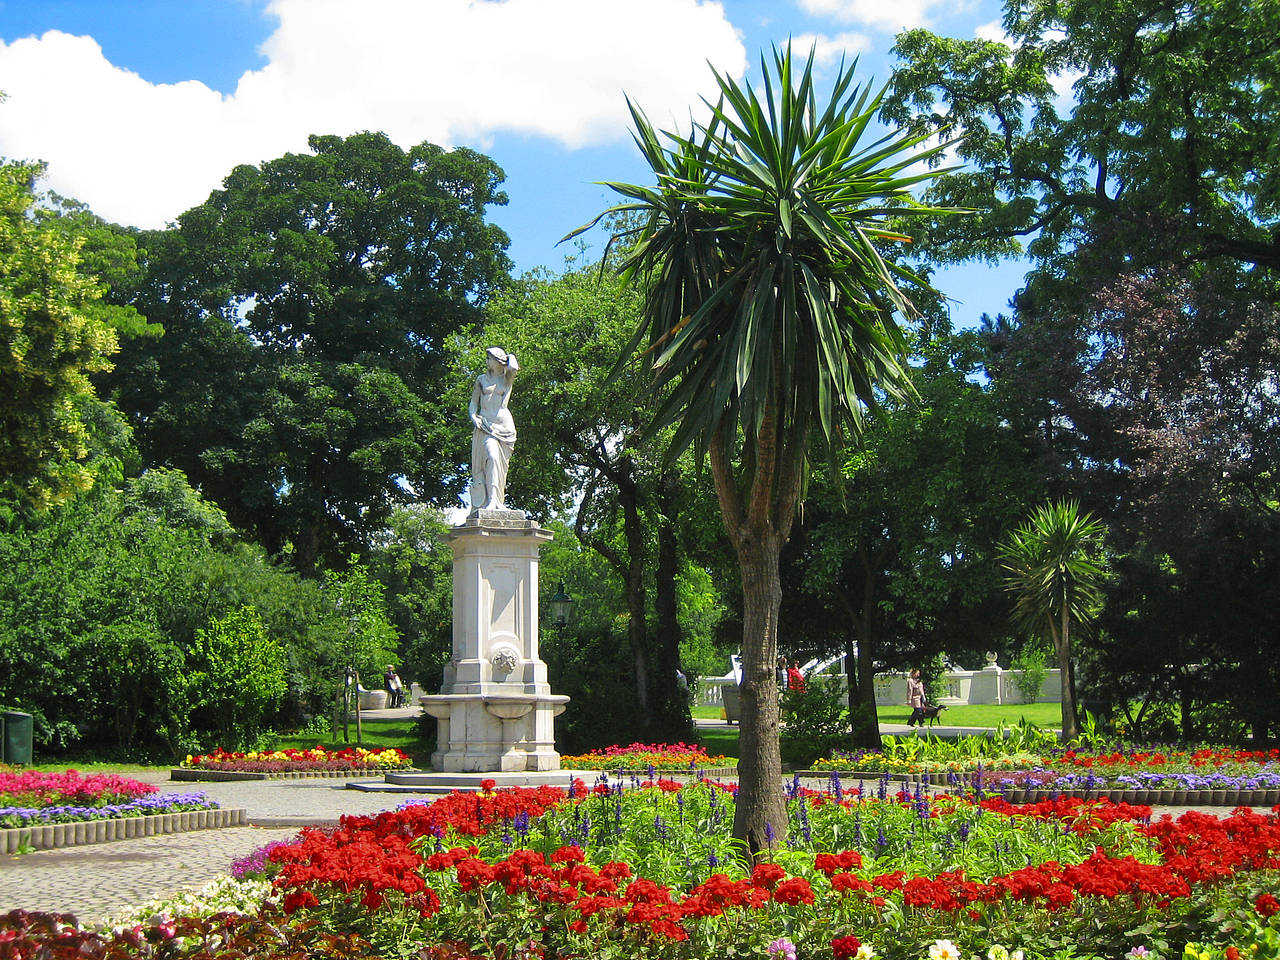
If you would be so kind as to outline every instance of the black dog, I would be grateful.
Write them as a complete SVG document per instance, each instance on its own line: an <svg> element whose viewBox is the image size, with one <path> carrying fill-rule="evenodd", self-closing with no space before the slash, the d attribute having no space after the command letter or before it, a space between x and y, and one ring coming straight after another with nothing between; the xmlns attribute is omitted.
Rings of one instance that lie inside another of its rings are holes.
<svg viewBox="0 0 1280 960"><path fill-rule="evenodd" d="M940 720L940 712L948 708L945 704L927 704L923 707L924 719L928 721L928 726L933 726Z"/></svg>

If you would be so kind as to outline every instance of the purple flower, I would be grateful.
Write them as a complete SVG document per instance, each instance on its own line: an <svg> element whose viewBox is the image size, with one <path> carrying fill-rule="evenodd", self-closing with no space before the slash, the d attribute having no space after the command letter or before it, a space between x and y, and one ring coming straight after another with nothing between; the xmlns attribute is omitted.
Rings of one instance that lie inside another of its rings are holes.
<svg viewBox="0 0 1280 960"><path fill-rule="evenodd" d="M797 953L795 943L784 937L775 940L768 945L767 949L769 956L775 960L796 960Z"/></svg>

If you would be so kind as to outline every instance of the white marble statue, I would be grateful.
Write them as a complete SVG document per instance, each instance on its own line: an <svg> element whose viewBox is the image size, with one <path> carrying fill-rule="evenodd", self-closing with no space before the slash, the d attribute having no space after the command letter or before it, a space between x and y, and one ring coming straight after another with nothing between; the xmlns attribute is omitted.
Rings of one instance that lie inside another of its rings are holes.
<svg viewBox="0 0 1280 960"><path fill-rule="evenodd" d="M470 496L473 510L505 510L505 492L509 461L516 439L516 429L508 405L515 375L519 368L515 356L498 347L490 347L487 352L487 371L478 377L469 403L469 414L475 428L472 443L472 480Z"/></svg>

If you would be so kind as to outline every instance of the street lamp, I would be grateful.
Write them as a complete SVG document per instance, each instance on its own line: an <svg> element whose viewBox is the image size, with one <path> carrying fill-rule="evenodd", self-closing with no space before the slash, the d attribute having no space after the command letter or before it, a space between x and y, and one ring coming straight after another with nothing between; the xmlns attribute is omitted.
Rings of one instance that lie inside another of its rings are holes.
<svg viewBox="0 0 1280 960"><path fill-rule="evenodd" d="M558 635L562 635L566 627L572 611L574 600L566 591L564 582L560 581L558 591L548 600L553 616L553 625Z"/></svg>

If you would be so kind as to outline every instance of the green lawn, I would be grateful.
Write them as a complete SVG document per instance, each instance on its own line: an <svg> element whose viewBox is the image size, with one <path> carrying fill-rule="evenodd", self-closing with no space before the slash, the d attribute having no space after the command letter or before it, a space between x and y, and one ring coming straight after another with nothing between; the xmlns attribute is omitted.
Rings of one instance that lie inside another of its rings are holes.
<svg viewBox="0 0 1280 960"><path fill-rule="evenodd" d="M1060 705L1053 703L1037 703L1012 705L969 705L950 707L943 712L941 722L951 726L980 727L994 727L1002 723L1011 726L1018 724L1023 718L1040 727L1057 729L1060 725L1061 714ZM886 706L878 708L878 716L881 723L905 723L912 712L907 706ZM693 718L708 719L717 719L721 717L721 708L698 706L692 709Z"/></svg>
<svg viewBox="0 0 1280 960"><path fill-rule="evenodd" d="M1061 706L1056 703L1035 703L1031 704L1004 705L982 704L950 707L942 712L939 722L951 726L976 727L997 727L1001 722L1008 726L1017 725L1023 718L1039 727L1059 729L1061 720ZM905 705L881 707L878 711L880 723L906 723L912 710Z"/></svg>

